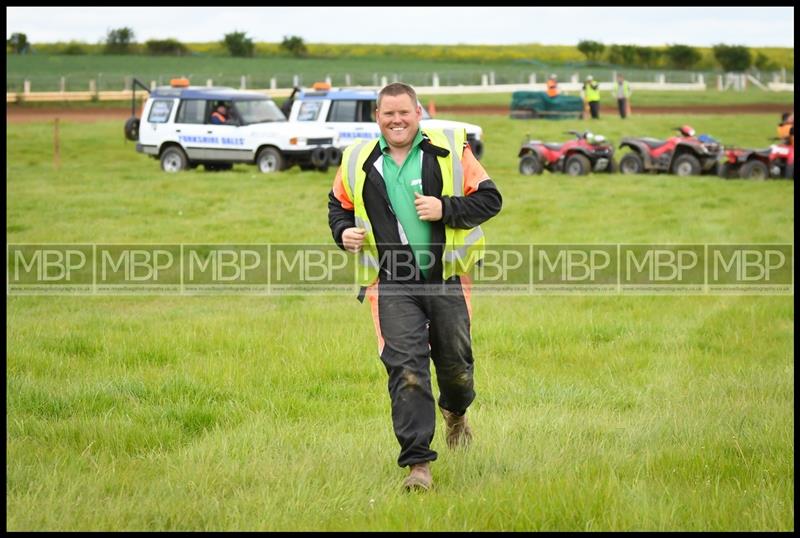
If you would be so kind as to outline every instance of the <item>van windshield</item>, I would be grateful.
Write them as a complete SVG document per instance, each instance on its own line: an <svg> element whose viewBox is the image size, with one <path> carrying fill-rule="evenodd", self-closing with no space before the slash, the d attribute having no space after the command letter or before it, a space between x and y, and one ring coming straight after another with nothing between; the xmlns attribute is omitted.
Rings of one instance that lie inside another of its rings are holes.
<svg viewBox="0 0 800 538"><path fill-rule="evenodd" d="M270 99L251 100L235 101L235 105L241 119L243 125L267 122L283 122L287 121L286 117L277 105Z"/></svg>

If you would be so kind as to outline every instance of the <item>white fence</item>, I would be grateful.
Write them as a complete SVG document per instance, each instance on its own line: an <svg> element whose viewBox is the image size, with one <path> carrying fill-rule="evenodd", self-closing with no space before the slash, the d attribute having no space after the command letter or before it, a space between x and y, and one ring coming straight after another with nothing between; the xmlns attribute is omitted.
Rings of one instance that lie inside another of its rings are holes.
<svg viewBox="0 0 800 538"><path fill-rule="evenodd" d="M7 103L18 102L102 101L124 101L132 99L132 91L128 89L116 91L100 91L95 80L90 80L88 91L66 91L62 76L61 91L32 92L30 80L24 80L22 92L7 92ZM430 86L415 85L416 90L423 95L497 93L508 93L516 91L545 91L546 87L544 81L538 83L536 73L529 74L527 83L507 84L496 84L494 74L490 72L481 76L481 83L477 85L441 85L439 75L433 72ZM745 91L749 84L766 91L794 91L794 84L776 76L766 85L751 75L735 73L717 76L716 89L721 91L728 90ZM693 74L691 82L668 82L664 74L655 74L653 82L629 81L630 87L635 90L684 91L706 91L707 85L703 74ZM559 82L559 91L578 94L582 88L581 76L576 73L570 76L568 81ZM277 79L271 78L268 89L251 89L273 97L288 97L291 93L293 88L278 88ZM353 88L372 89L379 89L389 83L397 81L399 77L375 76L372 85L345 85ZM612 72L605 82L600 82L600 91L614 91L616 74ZM247 89L247 76L241 76L239 82L240 89ZM300 76L294 76L292 82L294 86L301 86ZM215 82L211 78L203 80L205 86L213 86ZM152 80L149 85L152 90L157 86L156 80ZM324 79L330 83L330 76ZM126 81L126 87L131 86Z"/></svg>

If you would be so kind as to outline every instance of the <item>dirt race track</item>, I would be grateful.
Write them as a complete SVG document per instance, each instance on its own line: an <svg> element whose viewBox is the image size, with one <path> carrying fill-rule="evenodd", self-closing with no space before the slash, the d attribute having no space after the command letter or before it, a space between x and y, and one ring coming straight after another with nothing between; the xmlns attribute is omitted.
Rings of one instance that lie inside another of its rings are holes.
<svg viewBox="0 0 800 538"><path fill-rule="evenodd" d="M7 123L21 123L51 121L58 117L63 121L84 122L111 120L125 121L131 114L130 107L110 108L33 108L7 105ZM660 107L634 106L632 114L736 114L765 113L778 114L793 109L793 105L771 104L747 104L745 105L729 105L719 106L711 105ZM460 106L443 106L437 107L438 114L476 114L509 115L508 106L482 106L462 105ZM617 116L617 110L613 107L601 107L601 115Z"/></svg>

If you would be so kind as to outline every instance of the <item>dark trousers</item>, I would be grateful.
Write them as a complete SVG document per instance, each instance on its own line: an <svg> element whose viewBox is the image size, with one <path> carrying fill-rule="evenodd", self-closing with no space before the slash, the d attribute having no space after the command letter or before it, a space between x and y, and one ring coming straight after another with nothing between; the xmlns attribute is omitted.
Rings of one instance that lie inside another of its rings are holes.
<svg viewBox="0 0 800 538"><path fill-rule="evenodd" d="M394 432L400 446L398 465L402 467L437 459L437 453L430 448L434 435L436 410L431 384L430 359L435 364L439 393L438 406L458 414L464 414L475 397L473 385L473 360L471 342L469 283L466 276L462 287L461 278L455 277L442 284L427 284L420 288L381 282L366 292L372 305L373 319L378 336L380 357L387 371Z"/></svg>
<svg viewBox="0 0 800 538"><path fill-rule="evenodd" d="M600 102L598 101L591 101L588 103L590 108L591 116L594 120L599 118L599 110Z"/></svg>
<svg viewBox="0 0 800 538"><path fill-rule="evenodd" d="M627 112L627 98L619 98L617 99L619 112L621 118L626 118Z"/></svg>

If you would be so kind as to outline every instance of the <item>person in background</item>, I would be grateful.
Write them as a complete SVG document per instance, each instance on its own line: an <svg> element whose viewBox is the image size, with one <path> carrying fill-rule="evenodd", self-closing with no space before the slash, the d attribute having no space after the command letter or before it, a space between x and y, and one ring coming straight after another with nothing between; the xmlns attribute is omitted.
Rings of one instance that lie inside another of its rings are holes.
<svg viewBox="0 0 800 538"><path fill-rule="evenodd" d="M628 82L624 78L622 74L617 74L616 81L616 96L620 117L624 120L630 113L630 97L632 93Z"/></svg>
<svg viewBox="0 0 800 538"><path fill-rule="evenodd" d="M789 144L793 146L793 129L794 119L793 121L794 114L789 112L782 114L781 121L778 125L777 130L777 137L783 140L787 140Z"/></svg>
<svg viewBox="0 0 800 538"><path fill-rule="evenodd" d="M227 109L225 105L220 103L217 107L215 111L211 115L211 124L225 124L227 121Z"/></svg>
<svg viewBox="0 0 800 538"><path fill-rule="evenodd" d="M593 79L592 75L588 75L585 80L583 87L582 94L584 101L589 108L592 119L599 119L599 112L600 98L599 83Z"/></svg>
<svg viewBox="0 0 800 538"><path fill-rule="evenodd" d="M558 95L559 91L557 84L557 78L556 74L552 74L548 77L547 84L546 82L547 87L546 91L548 96L552 98Z"/></svg>

